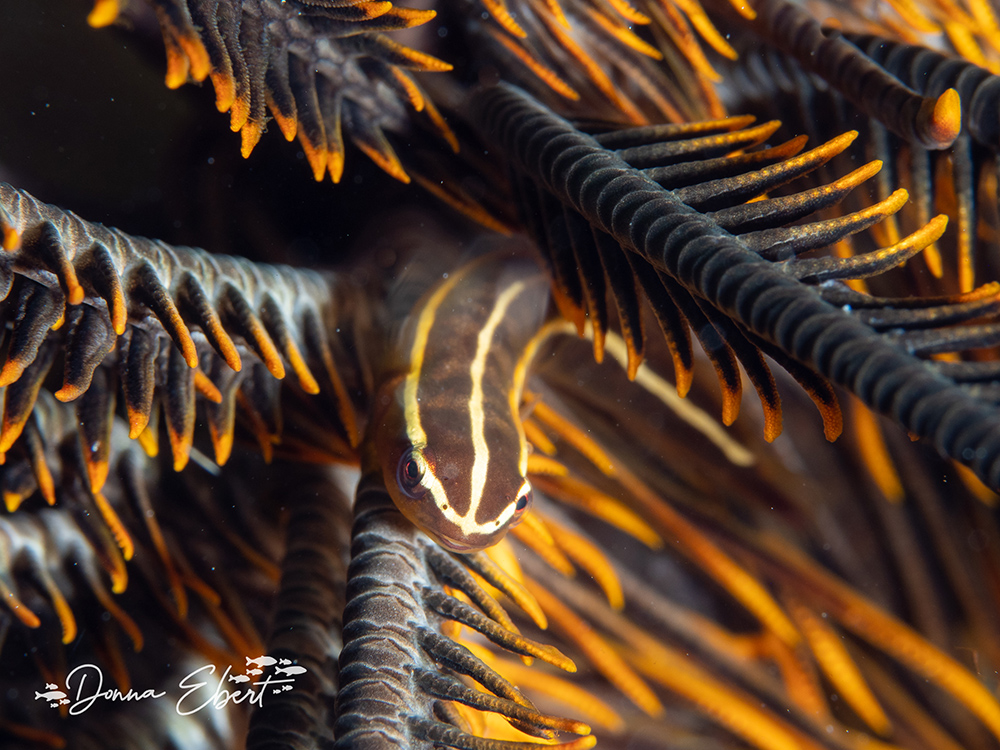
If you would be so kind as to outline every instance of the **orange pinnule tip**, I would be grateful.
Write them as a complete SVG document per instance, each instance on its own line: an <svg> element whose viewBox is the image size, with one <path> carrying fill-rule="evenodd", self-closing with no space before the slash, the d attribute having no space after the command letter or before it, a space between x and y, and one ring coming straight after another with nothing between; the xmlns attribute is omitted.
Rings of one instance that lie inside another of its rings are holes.
<svg viewBox="0 0 1000 750"><path fill-rule="evenodd" d="M86 467L91 487L92 493L99 493L107 481L109 470L108 460L95 460L89 459L86 463Z"/></svg>
<svg viewBox="0 0 1000 750"><path fill-rule="evenodd" d="M118 0L95 0L93 8L87 18L87 23L93 28L100 28L105 27L113 23L118 17L120 10L120 5Z"/></svg>
<svg viewBox="0 0 1000 750"><path fill-rule="evenodd" d="M925 263L932 276L936 279L942 279L944 271L944 265L942 255L940 249L932 243L924 250L923 257Z"/></svg>
<svg viewBox="0 0 1000 750"><path fill-rule="evenodd" d="M272 342L268 342L269 346L261 342L263 352L263 360L265 365L274 378L280 380L285 377L285 369L279 355Z"/></svg>
<svg viewBox="0 0 1000 750"><path fill-rule="evenodd" d="M128 579L127 572L123 566L118 566L116 565L114 570L109 571L112 584L112 588L111 589L114 594L120 594L127 590Z"/></svg>
<svg viewBox="0 0 1000 750"><path fill-rule="evenodd" d="M675 372L675 386L677 394L680 398L686 398L689 392L693 382L693 370L688 368L679 356L673 356Z"/></svg>
<svg viewBox="0 0 1000 750"><path fill-rule="evenodd" d="M782 420L782 413L779 405L778 409L765 408L764 438L769 444L779 437L783 429Z"/></svg>
<svg viewBox="0 0 1000 750"><path fill-rule="evenodd" d="M505 4L499 0L484 0L484 5L487 9L492 17L509 33L514 36L520 38L527 38L527 33L517 23L513 18Z"/></svg>
<svg viewBox="0 0 1000 750"><path fill-rule="evenodd" d="M393 150L386 144L383 151L359 140L354 141L358 148L363 152L378 166L389 175L399 181L405 184L409 184L411 180Z"/></svg>
<svg viewBox="0 0 1000 750"><path fill-rule="evenodd" d="M221 404L223 399L222 394L212 380L199 368L195 373L195 377L194 382L196 391L212 403Z"/></svg>
<svg viewBox="0 0 1000 750"><path fill-rule="evenodd" d="M642 13L626 0L608 0L613 8L624 18L633 23L641 25L647 25L651 23L651 18Z"/></svg>
<svg viewBox="0 0 1000 750"><path fill-rule="evenodd" d="M187 58L182 54L170 55L168 52L167 71L165 75L165 85L168 89L173 90L180 88L186 82L189 69Z"/></svg>
<svg viewBox="0 0 1000 750"><path fill-rule="evenodd" d="M43 458L34 467L34 476L40 492L48 505L52 506L56 504L55 483L50 470Z"/></svg>
<svg viewBox="0 0 1000 750"><path fill-rule="evenodd" d="M393 15L401 20L405 21L408 27L413 27L425 24L436 17L437 13L433 10L423 10L411 8L405 8L397 7L393 9ZM391 5L391 3L386 4Z"/></svg>
<svg viewBox="0 0 1000 750"><path fill-rule="evenodd" d="M331 150L328 155L327 166L332 180L335 184L339 184L343 174L345 158L342 150Z"/></svg>
<svg viewBox="0 0 1000 750"><path fill-rule="evenodd" d="M213 434L213 445L216 463L221 467L226 464L231 455L232 451L234 437L232 431L228 431L217 435Z"/></svg>
<svg viewBox="0 0 1000 750"><path fill-rule="evenodd" d="M221 70L215 70L211 72L210 77L216 92L216 105L217 109L220 113L229 111L233 106L236 99L236 90L235 81L232 76ZM233 129L238 131L238 127Z"/></svg>
<svg viewBox="0 0 1000 750"><path fill-rule="evenodd" d="M738 391L728 389L724 387L722 395L722 411L721 418L724 425L729 426L733 424L739 415L742 394Z"/></svg>
<svg viewBox="0 0 1000 750"><path fill-rule="evenodd" d="M23 501L25 496L19 493L9 491L5 491L3 494L4 503L6 508L9 513L15 512Z"/></svg>
<svg viewBox="0 0 1000 750"><path fill-rule="evenodd" d="M16 598L12 592L6 595L5 602L17 618L26 626L33 629L40 627L41 622L38 616Z"/></svg>
<svg viewBox="0 0 1000 750"><path fill-rule="evenodd" d="M314 179L318 182L322 181L326 171L327 161L327 154L325 148L317 148L306 138L304 134L300 134L300 144L308 162L313 172Z"/></svg>
<svg viewBox="0 0 1000 750"><path fill-rule="evenodd" d="M256 120L248 120L243 126L241 130L241 154L244 158L248 158L259 141L263 132L263 123Z"/></svg>
<svg viewBox="0 0 1000 750"><path fill-rule="evenodd" d="M354 4L352 7L355 11L363 14L364 20L371 20L382 16L393 8L392 3L386 0L379 0L372 2L365 2Z"/></svg>
<svg viewBox="0 0 1000 750"><path fill-rule="evenodd" d="M453 70L453 65L426 53L403 46L395 43L388 45L387 42L382 42L382 46L387 46L392 51L416 65L418 70L422 72L447 72Z"/></svg>
<svg viewBox="0 0 1000 750"><path fill-rule="evenodd" d="M132 439L138 439L145 429L149 420L149 416L138 410L127 408L127 415L130 428L129 437Z"/></svg>
<svg viewBox="0 0 1000 750"><path fill-rule="evenodd" d="M173 467L175 472L179 472L183 470L189 462L190 454L190 446L182 444L179 441L172 446L173 450Z"/></svg>
<svg viewBox="0 0 1000 750"><path fill-rule="evenodd" d="M307 393L311 395L319 394L320 389L319 384L305 362L298 348L290 341L288 349L286 353L292 368L298 379L300 387Z"/></svg>
<svg viewBox="0 0 1000 750"><path fill-rule="evenodd" d="M230 128L232 132L238 132L243 129L250 117L250 101L248 92L244 92L243 96L238 96L234 98L230 112Z"/></svg>
<svg viewBox="0 0 1000 750"><path fill-rule="evenodd" d="M116 299L114 302L111 315L113 328L117 336L123 335L127 326L127 312L123 299L121 303Z"/></svg>
<svg viewBox="0 0 1000 750"><path fill-rule="evenodd" d="M95 490L94 500L100 515L110 531L122 553L124 560L130 561L134 554L134 542L117 513L103 494Z"/></svg>
<svg viewBox="0 0 1000 750"><path fill-rule="evenodd" d="M62 641L63 645L71 643L76 638L77 630L77 625L71 609L67 601L58 589L53 584L47 587L47 588L62 629Z"/></svg>
<svg viewBox="0 0 1000 750"><path fill-rule="evenodd" d="M159 454L159 439L156 431L150 430L147 424L138 435L137 439L140 446L149 457L154 458Z"/></svg>
<svg viewBox="0 0 1000 750"><path fill-rule="evenodd" d="M425 107L425 98L414 80L403 70L396 66L391 66L390 71L393 77L404 90L408 101L415 111L422 112Z"/></svg>
<svg viewBox="0 0 1000 750"><path fill-rule="evenodd" d="M22 374L25 368L25 364L19 360L16 359L12 360L8 360L0 371L0 387L4 387L18 380Z"/></svg>
<svg viewBox="0 0 1000 750"><path fill-rule="evenodd" d="M597 364L601 364L604 361L606 336L604 328L598 325L592 325L593 335L593 351L594 359Z"/></svg>
<svg viewBox="0 0 1000 750"><path fill-rule="evenodd" d="M626 374L629 381L634 381L638 373L639 368L643 362L644 356L643 352L639 349L630 336L626 341L627 361L626 370Z"/></svg>
<svg viewBox="0 0 1000 750"><path fill-rule="evenodd" d="M18 248L20 244L20 234L11 226L6 226L2 226L2 248L6 251L12 251Z"/></svg>
<svg viewBox="0 0 1000 750"><path fill-rule="evenodd" d="M954 88L950 88L940 95L934 105L933 112L930 123L930 135L944 147L950 146L961 132L961 101L958 93Z"/></svg>
<svg viewBox="0 0 1000 750"><path fill-rule="evenodd" d="M191 339L189 331L185 327L182 331L180 338L180 347L182 355L189 367L193 369L198 367L199 360L193 339Z"/></svg>
<svg viewBox="0 0 1000 750"><path fill-rule="evenodd" d="M68 303L71 305L77 305L83 302L85 295L84 289L76 281L76 279L71 279L72 283L68 284Z"/></svg>
<svg viewBox="0 0 1000 750"><path fill-rule="evenodd" d="M834 442L839 438L843 431L843 416L840 407L835 404L829 408L825 408L821 412L823 422L824 434L825 439L829 442Z"/></svg>
<svg viewBox="0 0 1000 750"><path fill-rule="evenodd" d="M286 141L290 142L294 140L297 133L298 125L295 113L282 113L269 96L268 101L268 108L274 120Z"/></svg>
<svg viewBox="0 0 1000 750"><path fill-rule="evenodd" d="M190 65L189 71L192 78L198 82L204 81L212 71L210 57L200 38L194 33L178 35L177 41L187 57Z"/></svg>
<svg viewBox="0 0 1000 750"><path fill-rule="evenodd" d="M0 454L6 454L21 435L28 416L28 414L18 415L18 419L6 419L6 414L0 434Z"/></svg>

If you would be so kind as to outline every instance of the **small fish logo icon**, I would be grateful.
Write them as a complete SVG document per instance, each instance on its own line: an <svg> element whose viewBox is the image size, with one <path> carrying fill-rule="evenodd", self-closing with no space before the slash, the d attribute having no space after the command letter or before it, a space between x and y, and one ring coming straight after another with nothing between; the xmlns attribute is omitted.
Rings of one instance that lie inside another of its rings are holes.
<svg viewBox="0 0 1000 750"><path fill-rule="evenodd" d="M274 689L273 692L273 694L278 694L282 691L279 689Z"/></svg>
<svg viewBox="0 0 1000 750"><path fill-rule="evenodd" d="M59 703L60 705L69 704L70 702L71 701L67 698L59 701Z"/></svg>
<svg viewBox="0 0 1000 750"><path fill-rule="evenodd" d="M54 702L49 704L50 708L57 708L59 705L59 703Z"/></svg>
<svg viewBox="0 0 1000 750"><path fill-rule="evenodd" d="M304 673L308 670L304 667L298 666L290 666L286 667L275 667L275 674L295 675Z"/></svg>
<svg viewBox="0 0 1000 750"><path fill-rule="evenodd" d="M232 682L241 683L246 682L250 680L249 676L243 675L231 675L228 680Z"/></svg>
<svg viewBox="0 0 1000 750"><path fill-rule="evenodd" d="M252 675L258 675L262 674L263 670L259 669L250 669L252 670L247 670L247 674Z"/></svg>
<svg viewBox="0 0 1000 750"><path fill-rule="evenodd" d="M283 659L279 659L279 664L284 665L288 665L292 663L290 659L281 658Z"/></svg>
<svg viewBox="0 0 1000 750"><path fill-rule="evenodd" d="M66 698L66 693L58 690L51 690L44 693L35 692L35 700L45 699L46 700L54 700Z"/></svg>
<svg viewBox="0 0 1000 750"><path fill-rule="evenodd" d="M290 685L284 685L282 688L283 691L287 691L292 689L292 686Z"/></svg>
<svg viewBox="0 0 1000 750"><path fill-rule="evenodd" d="M46 690L56 690L58 689L58 685L53 683L47 683L45 687L46 687Z"/></svg>
<svg viewBox="0 0 1000 750"><path fill-rule="evenodd" d="M273 657L265 655L252 659L250 657L246 657L246 666L254 665L259 668L260 668L276 665L278 660Z"/></svg>

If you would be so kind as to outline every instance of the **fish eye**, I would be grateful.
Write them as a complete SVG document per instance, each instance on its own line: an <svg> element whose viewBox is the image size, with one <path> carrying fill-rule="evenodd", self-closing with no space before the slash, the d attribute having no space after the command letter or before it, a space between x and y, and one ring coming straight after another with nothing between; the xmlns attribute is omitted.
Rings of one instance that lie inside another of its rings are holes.
<svg viewBox="0 0 1000 750"><path fill-rule="evenodd" d="M511 525L515 525L520 522L532 502L533 496L532 490L529 489L528 491L518 497L515 506L515 511L513 516Z"/></svg>
<svg viewBox="0 0 1000 750"><path fill-rule="evenodd" d="M418 452L411 448L404 453L399 462L397 470L397 482L401 490L410 497L415 499L420 497L425 493L421 485L424 474L423 462Z"/></svg>

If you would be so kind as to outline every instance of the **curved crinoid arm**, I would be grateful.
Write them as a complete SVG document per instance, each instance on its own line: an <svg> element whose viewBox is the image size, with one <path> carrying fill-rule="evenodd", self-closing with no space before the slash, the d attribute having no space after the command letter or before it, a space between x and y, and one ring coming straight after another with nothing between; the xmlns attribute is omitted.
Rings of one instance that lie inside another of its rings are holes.
<svg viewBox="0 0 1000 750"><path fill-rule="evenodd" d="M378 479L365 479L358 490L344 621L344 645L340 660L340 689L335 730L337 748L432 746L501 750L524 747L517 743L474 736L462 715L468 708L499 714L526 735L551 739L553 730L589 736L590 728L580 722L541 714L517 689L464 646L445 634L447 621L455 621L474 630L500 648L573 671L573 663L554 648L531 641L520 634L497 602L475 580L467 568L403 519ZM557 747L592 748L594 737L585 736ZM475 606L447 592L462 592ZM483 690L471 689L463 678L476 682Z"/></svg>
<svg viewBox="0 0 1000 750"><path fill-rule="evenodd" d="M817 20L804 8L787 0L754 0L751 4L758 16L749 25L766 44L794 57L806 70L819 76L859 108L908 141L933 149L948 148L960 132L962 103L956 90L948 88L935 95L925 96L901 81L888 69L835 31L825 31Z"/></svg>
<svg viewBox="0 0 1000 750"><path fill-rule="evenodd" d="M761 351L776 359L810 392L822 412L830 439L840 432L840 413L831 387L754 335L701 304L677 283L625 252L610 236L593 230L584 219L563 208L554 197L521 188L522 214L534 233L553 272L563 313L583 332L587 315L592 323L596 356L602 358L608 317L606 288L614 299L628 352L628 370L634 375L642 358L644 345L642 298L648 298L673 354L678 392L682 395L690 388L693 361L689 330L693 330L716 369L724 393L723 420L729 425L738 415L742 387L738 364L742 362L761 399L766 415L765 434L771 440L781 432L780 398ZM822 167L851 143L855 134L847 133L803 154L804 137L777 146L736 156L720 156L736 150L741 152L770 137L780 124L775 121L747 128L754 118L734 117L683 125L664 125L601 133L594 140L613 150L689 206L703 211L724 230L741 233L741 238L768 258L791 257L865 229L899 208L906 195L901 191L877 206L842 219L786 228L784 224L838 204L852 189L878 171L878 163L868 164L830 184L778 198L761 200L768 192Z"/></svg>
<svg viewBox="0 0 1000 750"><path fill-rule="evenodd" d="M332 739L332 709L338 688L337 661L342 645L341 639L349 544L350 500L336 484L323 480L305 485L289 508L290 516L284 533L286 539L281 582L275 603L270 635L267 642L267 654L280 660L285 659L307 670L297 677L293 690L280 693L253 713L246 747L250 750L264 750L268 748L312 748Z"/></svg>
<svg viewBox="0 0 1000 750"><path fill-rule="evenodd" d="M190 79L199 82L211 77L219 111L230 113L231 129L242 133L242 155L248 156L261 136L270 112L287 141L298 137L317 181L329 173L334 182L340 181L344 164L344 135L393 177L408 183L409 177L382 131L407 132L414 113L451 145L457 142L441 116L414 78L411 72L451 70L451 65L392 40L386 33L418 26L435 17L435 11L396 7L390 2L295 0L151 0L161 25L167 54L166 86L176 89ZM108 13L97 20L108 22Z"/></svg>
<svg viewBox="0 0 1000 750"><path fill-rule="evenodd" d="M916 435L929 439L941 452L970 466L990 487L1000 486L1000 416L992 402L978 398L916 356L917 345L909 348L880 333L845 309L825 302L813 283L828 272L846 277L896 265L939 236L945 227L940 217L891 248L847 261L786 260L777 265L761 257L761 252L780 252L821 232L824 244L867 223L863 214L818 224L809 230L776 227L755 249L722 228L711 216L692 209L609 150L510 86L502 86L480 92L471 103L484 133L491 133L513 168L537 189L587 219L588 226L624 249L628 260L637 257L695 301L696 309L747 332L751 338L769 343L774 352L814 374L845 387L873 408L888 415ZM954 334L945 328L937 338L944 345ZM651 271L640 269L637 279L649 281ZM961 351L966 344L956 340L953 349Z"/></svg>
<svg viewBox="0 0 1000 750"><path fill-rule="evenodd" d="M77 401L82 443L87 447L92 489L99 490L107 474L107 438L115 408L116 379L120 380L132 437L144 437L146 449L155 449L156 421L162 404L177 469L187 463L194 429L196 393L209 402L206 414L218 463L226 462L232 447L236 403L243 405L252 432L268 454L281 432L279 381L290 367L298 391L329 398L341 437L332 437L329 446L334 454L351 455L355 429L353 411L343 384L333 357L338 343L329 337L341 303L329 286L335 278L287 267L259 265L190 248L173 247L89 223L5 185L0 185L0 219L8 250L0 259L0 292L7 345L0 380L5 388L0 452L6 452L20 436L48 372L61 359L63 382L54 395L62 401Z"/></svg>
<svg viewBox="0 0 1000 750"><path fill-rule="evenodd" d="M1000 78L985 68L965 60L917 45L907 44L874 35L844 34L844 39L855 45L872 60L913 90L929 97L939 97L951 88L957 92L961 101L961 123L963 131L967 131L976 142L995 150L1000 149Z"/></svg>

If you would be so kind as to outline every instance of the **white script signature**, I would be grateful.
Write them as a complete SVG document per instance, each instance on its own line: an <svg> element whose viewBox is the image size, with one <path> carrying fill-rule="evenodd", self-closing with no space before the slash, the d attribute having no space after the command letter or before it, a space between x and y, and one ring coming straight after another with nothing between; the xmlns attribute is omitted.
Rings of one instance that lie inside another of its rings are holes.
<svg viewBox="0 0 1000 750"><path fill-rule="evenodd" d="M179 680L178 687L184 691L176 701L175 709L178 714L184 716L194 714L210 706L220 711L230 704L248 703L259 707L263 705L263 697L268 688L276 693L290 689L295 677L283 677L277 674L269 674L255 682L230 677L229 682L245 683L233 689L225 688L232 668L228 666L217 680L212 678L218 668L213 664L208 664L189 673ZM116 688L105 689L103 672L97 665L88 663L77 666L66 677L66 692L71 700L68 713L75 716L88 711L97 701L130 702L163 698L168 692L149 689L140 692L131 688L124 692Z"/></svg>

